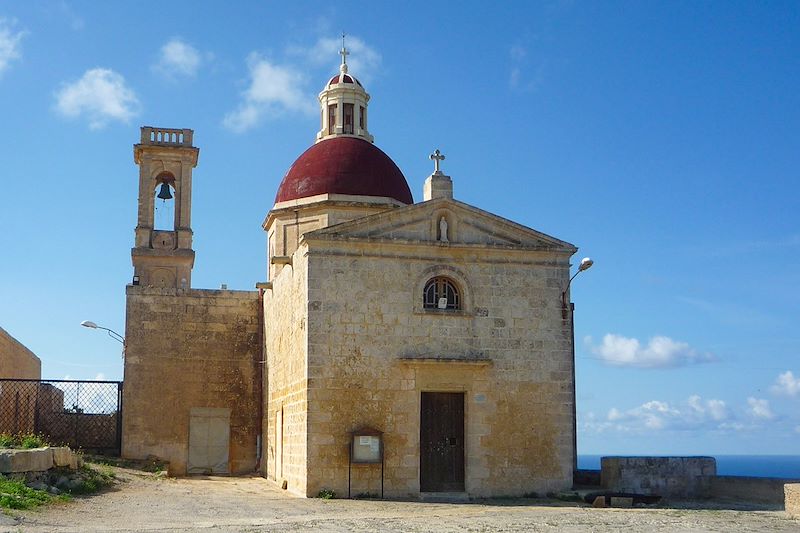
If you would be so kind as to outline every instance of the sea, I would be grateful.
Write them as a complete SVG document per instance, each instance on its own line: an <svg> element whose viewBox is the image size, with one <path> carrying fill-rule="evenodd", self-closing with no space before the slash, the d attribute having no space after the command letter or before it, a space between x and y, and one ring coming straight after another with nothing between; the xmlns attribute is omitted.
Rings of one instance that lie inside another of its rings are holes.
<svg viewBox="0 0 800 533"><path fill-rule="evenodd" d="M784 478L789 479L800 479L800 455L709 455L715 457L717 466L717 475ZM601 465L601 455L578 455L578 468L599 470ZM628 454L619 454L624 456Z"/></svg>

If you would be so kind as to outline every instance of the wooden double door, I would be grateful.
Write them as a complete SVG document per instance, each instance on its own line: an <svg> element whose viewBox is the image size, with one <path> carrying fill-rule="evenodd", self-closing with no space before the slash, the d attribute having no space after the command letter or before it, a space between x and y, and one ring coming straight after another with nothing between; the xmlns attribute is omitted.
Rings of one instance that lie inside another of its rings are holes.
<svg viewBox="0 0 800 533"><path fill-rule="evenodd" d="M463 492L465 488L464 459L465 455L464 436L464 393L438 392L423 392L421 398L420 437L420 492Z"/></svg>

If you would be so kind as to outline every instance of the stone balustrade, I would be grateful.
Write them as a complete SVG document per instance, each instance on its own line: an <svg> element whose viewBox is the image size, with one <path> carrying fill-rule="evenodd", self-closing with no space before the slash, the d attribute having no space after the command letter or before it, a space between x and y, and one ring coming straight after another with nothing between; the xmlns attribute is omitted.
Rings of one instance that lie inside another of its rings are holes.
<svg viewBox="0 0 800 533"><path fill-rule="evenodd" d="M193 140L193 130L189 129L183 129L161 128L145 126L141 128L141 144L146 145L181 146L191 147Z"/></svg>

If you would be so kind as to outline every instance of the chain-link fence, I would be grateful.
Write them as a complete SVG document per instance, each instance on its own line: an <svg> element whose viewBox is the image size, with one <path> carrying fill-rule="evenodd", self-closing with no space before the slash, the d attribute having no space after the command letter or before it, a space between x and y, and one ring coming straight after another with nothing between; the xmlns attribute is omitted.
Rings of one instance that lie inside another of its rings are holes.
<svg viewBox="0 0 800 533"><path fill-rule="evenodd" d="M98 453L119 455L121 444L121 418L122 382L111 381L26 380L22 379L0 379L0 433L32 433L41 434L54 445L67 445L73 448Z"/></svg>

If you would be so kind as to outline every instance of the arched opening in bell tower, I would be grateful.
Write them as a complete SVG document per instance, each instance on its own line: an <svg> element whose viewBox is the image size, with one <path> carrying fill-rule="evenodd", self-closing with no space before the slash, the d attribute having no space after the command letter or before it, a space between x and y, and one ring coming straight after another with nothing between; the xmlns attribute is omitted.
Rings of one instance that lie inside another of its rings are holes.
<svg viewBox="0 0 800 533"><path fill-rule="evenodd" d="M176 224L175 195L176 191L175 186L175 178L171 173L165 172L156 177L156 184L153 193L153 202L154 210L153 217L154 225L153 230L174 231Z"/></svg>

